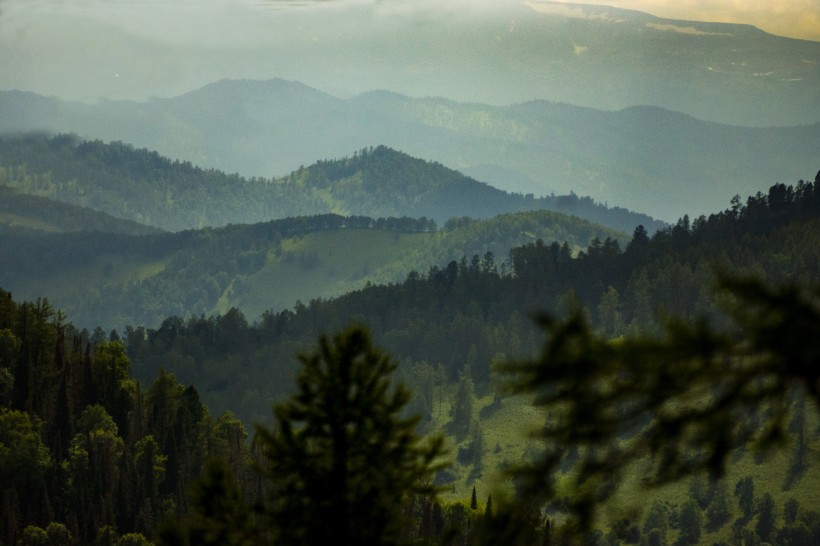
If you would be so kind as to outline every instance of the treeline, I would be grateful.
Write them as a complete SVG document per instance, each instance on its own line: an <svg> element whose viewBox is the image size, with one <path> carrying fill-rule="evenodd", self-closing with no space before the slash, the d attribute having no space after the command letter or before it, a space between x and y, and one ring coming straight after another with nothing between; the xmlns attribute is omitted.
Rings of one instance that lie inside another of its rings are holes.
<svg viewBox="0 0 820 546"><path fill-rule="evenodd" d="M75 331L45 301L16 303L7 292L0 291L0 522L0 543L23 546L88 544L126 546L260 543L325 544L332 535L366 539L368 544L565 544L613 545L628 544L695 544L733 522L722 545L766 543L785 546L809 546L820 540L820 514L791 496L780 507L769 492L759 490L750 475L733 482L692 477L685 500L655 500L640 518L633 514L587 531L541 510L537 504L497 505L473 488L472 497L446 504L434 499L424 477L442 466L433 463L440 452L436 442L424 443L415 433L415 420L403 416L409 393L391 381L396 364L369 343L366 330L357 327L320 341L319 352L302 355L297 384L301 393L276 408L276 427L263 429L249 445L244 426L227 412L213 421L194 388L181 385L164 370L145 391L130 377L129 363L114 332L108 342L98 335L91 339ZM817 438L799 405L788 429L805 444ZM333 463L348 457L350 473L340 482ZM350 438L336 444L334 431L341 422ZM398 464L374 464L389 457ZM217 332L229 340L234 331ZM346 389L341 403L336 389ZM361 442L375 436L381 441Z"/></svg>
<svg viewBox="0 0 820 546"><path fill-rule="evenodd" d="M491 252L463 259L423 272L411 272L403 283L368 287L332 300L315 300L288 310L267 313L253 326L237 310L220 317L168 318L158 329L129 328L124 337L138 377L152 377L160 361L175 371L182 381L196 384L212 408L232 408L246 421L262 420L276 395L258 385L287 385L293 371L293 355L323 332L336 330L354 320L369 325L378 343L405 361L409 370L419 363L442 371L444 377L454 380L466 369L478 385L490 379L493 362L529 356L539 347L540 335L530 317L537 312L559 313L566 302L579 301L600 331L615 336L631 332L656 333L666 317L715 315L716 305L712 292L715 270L740 271L755 274L771 282L817 282L820 277L820 177L814 183L802 181L795 186L774 185L768 193L749 197L745 204L736 199L729 210L691 221L684 217L677 224L651 236L640 226L624 248L616 239L596 239L574 258L568 244L535 242L513 250L507 260L499 262ZM212 333L226 320L235 327L236 337L227 345Z"/></svg>
<svg viewBox="0 0 820 546"><path fill-rule="evenodd" d="M305 395L277 408L277 426L259 431L251 443L243 424L227 412L213 419L193 387L178 383L174 375L162 370L146 389L131 376L130 363L116 334L88 336L73 329L65 316L44 301L17 303L7 291L0 290L0 524L0 544L23 546L115 546L256 544L260 543L323 544L337 532L355 538L368 537L368 544L402 544L416 541L467 544L481 537L480 530L492 515L491 501L445 504L435 500L430 480L442 465L440 439L428 443L416 434L416 419L405 415L410 392L392 382L396 364L368 342L366 329L354 329L337 336L331 349L323 339L317 357L303 356L299 382ZM332 387L349 364L355 372L346 379L351 408L336 412L339 401ZM351 423L345 429L352 437L342 444L329 444L335 421ZM349 458L349 476L339 482L333 471L342 457ZM304 419L311 423L311 440L305 441L296 425ZM329 366L322 376L314 366ZM221 333L228 340L234 331Z"/></svg>
<svg viewBox="0 0 820 546"><path fill-rule="evenodd" d="M426 218L372 218L364 216L347 217L334 214L319 215L275 220L252 225L230 225L225 227L141 236L96 232L66 233L57 234L0 227L5 242L0 248L0 262L7 264L0 269L0 283L7 287L26 287L31 294L33 282L61 277L67 282L83 283L88 281L86 270L91 269L97 277L94 282L82 285L69 293L59 295L61 302L81 324L100 324L120 325L129 323L156 324L169 315L199 315L212 312L218 300L235 278L253 274L266 264L269 252L279 252L282 240L319 231L346 229L385 230L404 233L432 232L437 228L435 222Z"/></svg>
<svg viewBox="0 0 820 546"><path fill-rule="evenodd" d="M338 294L361 287L367 279L374 283L395 282L404 278L407 271L450 260L452 256L488 248L503 256L510 248L539 237L568 241L574 251L585 246L594 237L626 239L626 235L579 219L544 210L500 216L489 220L453 219L447 229L432 231L436 226L431 219L348 217L330 214L270 221L251 225L234 225L144 237L94 232L67 234L53 234L0 227L4 242L0 250L0 285L29 299L52 293L53 285L72 286L72 290L53 294L52 301L71 315L77 326L92 328L99 323L119 328L132 323L156 328L167 316L212 315L218 304L221 310L240 305L255 283L266 283L264 276L255 274L263 267L286 269L285 264L299 264L301 272L314 273L315 282L297 292L291 288L302 280L291 276L275 287L276 292L254 298L249 318L256 319L277 300L279 309L292 306L296 300L331 293ZM328 257L328 241L334 238L351 246ZM358 272L344 266L358 261ZM318 233L322 235L300 240L302 236Z"/></svg>
<svg viewBox="0 0 820 546"><path fill-rule="evenodd" d="M205 494L187 495L201 473L234 501L226 515L247 517L248 505L277 492L249 468L258 457L240 421L227 413L214 420L198 397L201 387L212 410L222 405L241 408L246 421L267 421L272 401L283 400L293 392L293 377L305 392L324 375L300 376L311 357L292 359L315 342L317 332L339 330L351 321L366 322L399 362L398 372L415 390L419 401L408 408L414 412L429 411L428 388L440 369L444 377L487 384L495 364L531 353L540 345L541 333L528 319L529 309L554 310L571 301L582 306L601 336L656 332L659 313L685 318L713 310L710 285L715 267L751 272L771 282L817 283L820 278L820 172L815 180L790 187L779 184L720 213L690 221L685 219L651 237L639 227L624 249L615 239L596 240L575 257L567 244L536 243L516 249L500 264L490 252L410 274L402 284L369 287L333 301L314 301L290 311L269 313L253 326L236 310L219 317L166 320L159 329L128 328L125 332L79 332L46 302L16 303L8 292L0 291L0 523L1 541L8 544L145 544L165 517L182 518L181 537L215 521L234 525L214 512L203 515ZM640 524L634 517L615 522L609 530L589 533L589 544L699 542L704 529L722 527L733 516L731 486L742 513L732 541L813 544L820 535L820 516L789 500L780 526L775 501L744 479L734 484L693 482L690 502L653 506ZM490 498L446 505L415 496L404 500L400 510L409 523L399 532L403 540L487 544L503 542L504 521L495 517ZM516 523L519 543L560 543L572 530L545 518L534 504ZM286 415L303 415L297 396L293 413L277 412L278 433L268 435L269 448L288 436ZM357 352L331 349L325 341L318 360ZM387 407L396 420L407 399L404 394ZM294 496L294 502L308 509L316 497ZM812 442L805 420L793 429ZM222 470L205 464L210 455L223 462ZM145 389L132 377L131 361L138 376L146 376ZM311 457L289 459L297 469ZM322 407L319 415L336 415Z"/></svg>
<svg viewBox="0 0 820 546"><path fill-rule="evenodd" d="M527 210L548 209L572 214L615 229L629 230L641 222L651 229L664 225L644 215L595 203L592 199L574 195L537 198L504 192L435 163L420 160L382 146L361 151L351 157L330 161L322 161L280 179L246 178L167 159L156 153L119 142L84 141L73 135L48 135L0 136L0 183L24 192L102 211L114 216L173 231L234 223L255 223L277 218L333 213L379 217L427 217L441 223L454 216L492 217L498 214Z"/></svg>
<svg viewBox="0 0 820 546"><path fill-rule="evenodd" d="M194 388L180 385L171 373L162 372L144 389L132 376L122 342L94 340L73 329L60 311L54 311L46 301L16 303L6 291L0 291L0 507L0 543L10 545L42 533L26 527L33 526L61 538L52 544L140 544L135 535L153 536L156 525L165 518L188 511L188 490L194 478L200 475L205 459L212 456L230 462L241 477L245 463L236 456L246 450L244 426L229 414L212 419Z"/></svg>
<svg viewBox="0 0 820 546"><path fill-rule="evenodd" d="M158 233L162 230L139 224L133 221L119 219L98 211L64 203L43 197L24 193L6 186L0 186L0 225L19 227L55 232L96 231L111 233L138 234Z"/></svg>

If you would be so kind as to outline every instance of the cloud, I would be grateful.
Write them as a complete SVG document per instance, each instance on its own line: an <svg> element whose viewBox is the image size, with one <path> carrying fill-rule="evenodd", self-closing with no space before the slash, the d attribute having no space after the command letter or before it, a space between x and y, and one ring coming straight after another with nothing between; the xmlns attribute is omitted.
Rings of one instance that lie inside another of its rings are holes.
<svg viewBox="0 0 820 546"><path fill-rule="evenodd" d="M725 36L729 36L732 34L730 33L707 32L699 30L692 26L682 26L671 24L663 24L647 22L646 26L657 30L666 31L670 31L683 34L698 35L711 35L715 36L720 35Z"/></svg>
<svg viewBox="0 0 820 546"><path fill-rule="evenodd" d="M304 7L333 2L337 2L340 0L260 0L258 5L274 9L284 9Z"/></svg>
<svg viewBox="0 0 820 546"><path fill-rule="evenodd" d="M587 9L581 5L564 5L534 1L528 1L524 3L532 10L542 14L555 15L572 18L592 20L602 20L616 22L620 20L613 18L611 14L604 12L598 12Z"/></svg>

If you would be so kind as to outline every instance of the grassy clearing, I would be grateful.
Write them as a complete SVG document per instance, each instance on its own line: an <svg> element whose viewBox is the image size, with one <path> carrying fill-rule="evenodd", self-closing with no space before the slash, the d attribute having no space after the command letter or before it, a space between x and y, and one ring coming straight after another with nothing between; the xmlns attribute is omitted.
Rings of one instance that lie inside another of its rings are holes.
<svg viewBox="0 0 820 546"><path fill-rule="evenodd" d="M481 470L470 464L460 464L457 460L458 450L469 446L471 439L469 434L458 437L449 437L450 453L455 480L442 491L441 498L446 502L469 502L474 485L481 504L490 493L496 499L512 493L513 487L503 469L509 465L524 462L538 451L539 444L531 435L543 422L545 415L531 404L532 397L520 395L503 397L499 402L492 392L475 397L474 418L483 434L484 444ZM817 510L820 502L820 419L815 412L807 412L806 436L811 439L808 444L807 469L787 488L787 479L794 446L788 443L762 460L749 450L739 450L730 462L725 479L733 517L717 529L707 529L705 512L701 543L730 542L734 522L741 514L734 491L736 482L747 476L753 477L757 499L769 492L775 501L778 527L783 525L783 508L788 499L795 498L804 509ZM645 513L654 501L664 501L680 507L689 497L690 479L649 490L641 486L644 463L637 460L615 497L603 508L599 524L604 531L608 531L610 523L627 516L642 526ZM435 395L432 429L447 432L450 421L455 385L436 388ZM675 540L677 531L669 529L669 544ZM744 525L752 529L757 521L754 517Z"/></svg>
<svg viewBox="0 0 820 546"><path fill-rule="evenodd" d="M293 307L297 300L307 303L312 299L334 297L362 287L369 281L375 283L398 281L402 279L380 277L377 270L385 263L399 261L417 245L423 245L430 235L425 233L403 233L387 231L349 229L314 233L283 241L279 248L270 251L265 265L258 271L240 281L241 288L225 295L220 300L216 310L223 313L233 306L241 308L248 318L255 319L268 309L279 310Z"/></svg>

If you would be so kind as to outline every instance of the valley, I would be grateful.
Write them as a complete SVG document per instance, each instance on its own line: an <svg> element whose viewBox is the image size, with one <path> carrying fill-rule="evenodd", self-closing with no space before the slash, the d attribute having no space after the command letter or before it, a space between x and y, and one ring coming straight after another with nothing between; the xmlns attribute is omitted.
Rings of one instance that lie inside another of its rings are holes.
<svg viewBox="0 0 820 546"><path fill-rule="evenodd" d="M814 546L820 543L820 154L820 12L796 0L743 4L722 0L659 4L641 0L583 4L544 0L166 2L160 3L1 0L0 22L0 546L216 546L357 544L364 546Z"/></svg>

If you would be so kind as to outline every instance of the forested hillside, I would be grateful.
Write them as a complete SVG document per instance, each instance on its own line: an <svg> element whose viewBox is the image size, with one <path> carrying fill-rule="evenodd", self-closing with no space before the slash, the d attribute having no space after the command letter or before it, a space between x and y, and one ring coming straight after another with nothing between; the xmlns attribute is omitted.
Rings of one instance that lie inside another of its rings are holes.
<svg viewBox="0 0 820 546"><path fill-rule="evenodd" d="M123 220L95 210L64 203L43 197L24 193L10 187L0 186L0 225L5 227L20 228L51 232L87 232L91 231L137 235L160 233L160 229L140 224L130 220Z"/></svg>
<svg viewBox="0 0 820 546"><path fill-rule="evenodd" d="M73 329L62 312L56 310L45 300L18 303L5 291L0 289L0 496L0 544L146 544L144 536L153 537L157 525L165 518L189 511L188 490L209 456L227 461L240 476L246 463L236 456L246 450L243 443L247 434L242 424L229 414L212 418L194 388L180 385L171 373L163 372L143 386L133 379L122 342L94 339Z"/></svg>
<svg viewBox="0 0 820 546"><path fill-rule="evenodd" d="M817 73L799 59L818 59L817 44L789 40L775 47L776 38L768 36L764 45L738 45L738 41L762 39L753 29L743 28L741 37L695 36L643 27L644 21L624 35L622 25L574 19L547 32L530 30L551 44L542 54L561 52L561 59L544 67L540 74L550 86L566 84L581 72L589 77L559 103L539 93L487 104L455 101L433 96L372 90L344 100L294 81L221 80L176 97L143 102L109 101L93 105L66 102L25 93L0 92L0 131L48 130L57 133L73 132L85 138L127 142L194 165L247 176L280 177L322 158L340 158L360 149L381 144L419 158L436 161L500 189L528 194L576 194L672 221L685 214L709 213L736 194L753 194L775 181L797 180L814 163L820 144ZM659 40L666 57L643 68L656 75L655 85L645 86L641 77L626 81L623 76L645 63L646 40ZM576 30L588 24L589 41L599 44L581 56L574 54L570 37L580 44ZM713 123L735 108L754 121ZM224 224L222 220L192 216L184 227ZM647 94L660 93L674 97L675 104L649 101ZM798 115L776 117L773 105L780 102ZM696 41L697 54L681 65L680 54ZM602 93L585 107L578 106L580 93ZM617 84L609 91L603 91L601 75L607 71ZM504 75L481 89L485 91L509 85ZM686 106L683 92L709 95ZM741 107L747 93L760 93L753 106ZM708 114L699 109L712 101L725 103ZM627 51L613 44L636 39ZM288 215L330 212L299 209ZM395 214L371 210L363 213L377 217ZM623 87L638 86L627 101ZM522 48L519 53L533 56L536 49ZM459 94L474 85L451 88ZM247 217L243 223L271 218ZM620 57L614 69L609 56ZM392 83L379 89L397 90ZM745 56L760 56L756 63Z"/></svg>
<svg viewBox="0 0 820 546"><path fill-rule="evenodd" d="M577 218L544 210L499 216L488 220L452 219L438 232L434 222L426 219L353 217L330 214L277 220L257 224L140 236L96 232L53 234L0 226L0 264L0 285L22 297L33 299L48 295L53 303L68 312L78 326L92 329L99 325L120 329L127 324L155 327L171 314L185 317L227 312L232 306L240 309L253 322L265 311L292 308L297 302L340 295L370 283L400 282L411 269L425 270L432 265L442 265L464 254L492 252L503 257L511 248L540 238L566 240L574 252L586 247L594 237L626 240L626 235Z"/></svg>
<svg viewBox="0 0 820 546"><path fill-rule="evenodd" d="M691 220L685 216L674 226L651 235L639 226L626 246L611 238L595 239L576 257L566 243L537 241L511 250L507 259L489 253L463 257L445 266L410 272L402 283L367 287L335 299L311 301L292 310L270 311L254 326L237 309L212 318L169 318L157 329L131 328L125 335L138 378L155 375L158 361L174 370L183 381L195 384L212 408L230 408L247 421L264 419L271 401L281 395L259 385L286 385L295 365L291 355L322 332L337 330L353 320L370 326L377 342L405 361L404 372L440 368L451 382L467 369L477 385L490 380L492 361L530 356L541 340L531 318L534 312L559 312L566 301L575 300L583 305L601 331L614 336L629 332L657 332L666 317L690 318L700 314L713 315L718 307L712 293L715 271L752 273L770 282L818 283L820 179L792 186L774 185L768 193L749 197L744 205L739 199L723 212ZM233 332L224 344L218 332Z"/></svg>
<svg viewBox="0 0 820 546"><path fill-rule="evenodd" d="M173 231L240 223L254 223L289 217L331 213L375 217L428 217L441 224L452 217L486 218L502 213L544 209L568 213L618 230L629 231L641 223L651 230L664 225L645 215L618 208L609 208L588 198L575 195L536 197L505 192L467 177L442 165L417 159L385 147L369 148L343 159L319 162L280 179L245 178L165 158L156 153L117 142L83 141L73 136L0 136L0 184L28 193L98 210L114 216Z"/></svg>
<svg viewBox="0 0 820 546"><path fill-rule="evenodd" d="M643 514L613 511L615 517L590 530L532 504L510 516L500 498L495 509L484 476L515 461L537 463L546 452L510 423L525 416L545 418L528 400L498 391L498 370L522 357L547 373L551 364L534 357L543 337L530 315L578 304L597 330L584 336L605 339L600 359L622 345L613 336L659 344L663 317L675 316L701 331L708 323L690 320L702 315L719 329L726 321L713 296L714 271L755 276L774 286L786 282L787 291L755 290L755 298L784 299L820 282L820 172L813 182L777 186L706 218L686 219L651 236L640 226L625 247L613 238L595 239L575 257L568 244L535 242L513 249L504 263L488 252L409 274L403 283L367 287L334 300L316 300L291 311L269 312L253 326L236 310L210 318L168 318L158 329L80 332L45 300L19 302L0 289L0 541L11 544L207 544L256 543L278 537L322 535L310 523L340 506L351 506L349 518L328 518L329 528L352 532L346 521L381 522L401 542L480 544L527 544L584 538L590 544L763 542L780 545L812 545L820 535L813 472L817 449L816 376L811 345L783 347L778 335L739 344L741 359L778 366L780 352L802 359L786 370L789 379L799 369L806 372L807 401L785 387L783 391L744 391L744 396L772 396L774 413L765 411L737 431L764 430L778 417L795 441L768 462L749 446L722 446L731 471L725 479L709 481L699 474L677 489L665 489L639 499ZM818 328L816 301L798 316L762 315L763 326L771 333L793 320L802 332ZM453 450L444 466L433 465L440 443L420 444L415 430L443 430ZM238 410L244 422L270 422L272 401L278 402L274 426L259 428L256 441L248 443L245 426L229 412L213 419L225 406ZM369 442L366 456L350 438L331 444L328 430L346 430L345 434L384 434L382 442ZM436 470L435 482L446 487L448 501L432 500L416 478ZM597 415L598 405L587 405L576 415L592 431L620 413ZM338 481L328 469L349 455L350 480ZM414 391L389 390L392 370ZM370 457L399 457L407 466L372 464ZM671 347L676 354L707 353L708 346ZM369 489L383 479L402 484L401 490ZM343 412L336 411L338 388L346 388ZM683 372L705 373L696 357ZM321 503L302 486L330 493ZM571 477L566 467L555 478L562 488ZM371 346L367 330L393 357ZM334 429L347 418L363 427ZM386 495L380 503L362 502L370 495ZM377 449L385 444L403 446L386 453ZM524 482L507 483L507 491L518 491ZM404 415L420 414L420 427ZM310 438L297 431L307 421ZM373 410L358 414L368 399ZM776 352L758 352L773 342ZM368 327L345 328L352 320Z"/></svg>

